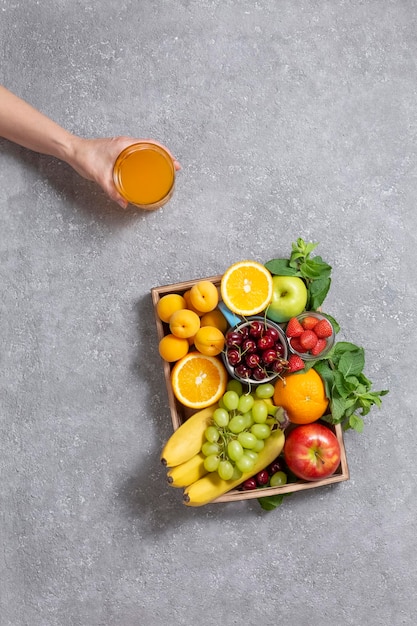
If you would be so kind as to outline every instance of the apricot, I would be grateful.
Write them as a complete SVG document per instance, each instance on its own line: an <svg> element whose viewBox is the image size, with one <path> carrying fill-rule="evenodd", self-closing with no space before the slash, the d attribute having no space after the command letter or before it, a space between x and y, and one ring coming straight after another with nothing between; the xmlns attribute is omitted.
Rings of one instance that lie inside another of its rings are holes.
<svg viewBox="0 0 417 626"><path fill-rule="evenodd" d="M204 326L198 330L194 338L194 345L197 350L204 355L209 356L216 356L222 352L225 342L225 337L219 329L213 326Z"/></svg>
<svg viewBox="0 0 417 626"><path fill-rule="evenodd" d="M172 314L176 311L182 309L186 308L186 302L184 298L179 294L172 293L164 295L158 302L156 306L156 311L159 318L164 322L168 323Z"/></svg>
<svg viewBox="0 0 417 626"><path fill-rule="evenodd" d="M176 311L170 316L169 324L171 333L177 337L186 339L195 335L200 327L200 318L196 313L188 309L184 308Z"/></svg>
<svg viewBox="0 0 417 626"><path fill-rule="evenodd" d="M199 315L201 317L203 314L203 312L199 311L192 306L190 295L191 291L189 288L183 295L184 298L186 303L186 308L193 311Z"/></svg>
<svg viewBox="0 0 417 626"><path fill-rule="evenodd" d="M159 343L159 354L165 361L172 362L176 361L184 357L188 353L189 349L189 344L187 339L177 337L172 334L168 334L161 339Z"/></svg>
<svg viewBox="0 0 417 626"><path fill-rule="evenodd" d="M198 282L191 287L190 292L190 301L194 308L203 313L209 312L216 308L219 300L219 294L216 286L210 281L204 280Z"/></svg>
<svg viewBox="0 0 417 626"><path fill-rule="evenodd" d="M200 323L201 327L206 326L212 326L218 328L223 334L227 332L228 327L228 323L226 319L220 310L216 308L214 310L204 314L201 318Z"/></svg>

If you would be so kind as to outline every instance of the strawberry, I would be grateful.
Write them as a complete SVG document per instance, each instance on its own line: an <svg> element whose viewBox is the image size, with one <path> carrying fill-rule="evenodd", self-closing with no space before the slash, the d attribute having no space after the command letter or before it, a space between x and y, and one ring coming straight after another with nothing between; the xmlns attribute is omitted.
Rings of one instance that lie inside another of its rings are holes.
<svg viewBox="0 0 417 626"><path fill-rule="evenodd" d="M311 316L306 316L301 322L302 327L303 325L304 330L312 330L316 326L319 321L318 318Z"/></svg>
<svg viewBox="0 0 417 626"><path fill-rule="evenodd" d="M302 334L304 330L298 319L296 317L292 317L288 322L286 329L286 333L287 337L298 337Z"/></svg>
<svg viewBox="0 0 417 626"><path fill-rule="evenodd" d="M293 339L292 337L290 343L292 348L297 352L299 353L303 353L307 352L307 349L303 348L298 337L294 337Z"/></svg>
<svg viewBox="0 0 417 626"><path fill-rule="evenodd" d="M327 342L325 338L319 338L317 341L316 345L311 349L311 353L313 356L317 356L326 348L327 344Z"/></svg>
<svg viewBox="0 0 417 626"><path fill-rule="evenodd" d="M314 330L305 330L301 335L299 338L300 342L301 345L307 350L311 350L316 344L318 340L318 338Z"/></svg>
<svg viewBox="0 0 417 626"><path fill-rule="evenodd" d="M332 327L330 323L327 319L321 319L315 327L314 330L318 338L326 338L331 336L333 331Z"/></svg>
<svg viewBox="0 0 417 626"><path fill-rule="evenodd" d="M292 373L304 369L304 363L302 359L298 355L292 354L289 358L288 362L289 372Z"/></svg>

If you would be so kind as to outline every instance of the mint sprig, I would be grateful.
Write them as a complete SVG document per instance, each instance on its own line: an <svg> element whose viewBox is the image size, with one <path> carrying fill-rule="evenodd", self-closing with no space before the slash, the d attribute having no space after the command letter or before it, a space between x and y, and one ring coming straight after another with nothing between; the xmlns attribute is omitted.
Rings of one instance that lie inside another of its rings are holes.
<svg viewBox="0 0 417 626"><path fill-rule="evenodd" d="M368 414L373 405L381 407L381 397L387 394L389 390L372 391L372 383L363 372L365 361L364 349L350 342L337 342L326 356L315 362L311 365L319 374L324 382L326 394L329 399L330 413L321 418L331 424L341 424L344 430L351 428L362 433L364 424L362 417Z"/></svg>
<svg viewBox="0 0 417 626"><path fill-rule="evenodd" d="M322 256L311 256L312 251L320 244L311 242L307 244L302 238L298 238L297 241L292 243L292 251L289 259L273 259L265 263L265 267L270 271L272 275L289 276L296 276L302 278L306 284L308 295L306 310L314 311L318 309L325 299L330 288L331 282L331 273L332 269L330 265L323 261Z"/></svg>

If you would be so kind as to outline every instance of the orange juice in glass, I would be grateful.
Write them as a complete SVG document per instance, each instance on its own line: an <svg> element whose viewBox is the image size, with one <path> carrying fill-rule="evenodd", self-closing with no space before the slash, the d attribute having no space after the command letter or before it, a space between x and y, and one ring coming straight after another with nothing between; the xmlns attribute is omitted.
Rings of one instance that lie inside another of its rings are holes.
<svg viewBox="0 0 417 626"><path fill-rule="evenodd" d="M130 203L146 210L152 210L162 207L171 197L173 192L175 179L175 168L172 158L165 149L156 144L149 142L138 142L127 147L118 156L114 165L113 174L115 185L120 194Z"/></svg>

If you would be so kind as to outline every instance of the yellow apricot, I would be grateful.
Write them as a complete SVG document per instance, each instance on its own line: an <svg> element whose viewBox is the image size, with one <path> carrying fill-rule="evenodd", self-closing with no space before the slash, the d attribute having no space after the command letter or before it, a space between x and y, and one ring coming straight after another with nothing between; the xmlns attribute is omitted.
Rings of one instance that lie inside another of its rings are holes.
<svg viewBox="0 0 417 626"><path fill-rule="evenodd" d="M171 362L179 360L187 354L189 349L189 344L187 339L179 338L172 334L168 334L161 339L159 343L159 352L161 357L166 361Z"/></svg>
<svg viewBox="0 0 417 626"><path fill-rule="evenodd" d="M200 328L200 318L196 313L188 309L184 308L176 311L171 315L169 323L171 333L177 337L186 338L194 336Z"/></svg>
<svg viewBox="0 0 417 626"><path fill-rule="evenodd" d="M199 329L194 338L194 345L198 351L207 356L215 356L221 353L223 349L225 341L225 338L222 332L217 328L213 326L204 326Z"/></svg>
<svg viewBox="0 0 417 626"><path fill-rule="evenodd" d="M219 294L216 286L210 281L204 280L198 282L191 287L190 296L191 303L195 309L204 313L211 311L216 308L219 298Z"/></svg>
<svg viewBox="0 0 417 626"><path fill-rule="evenodd" d="M228 327L228 323L226 319L220 310L216 308L214 310L204 314L201 318L200 323L201 327L206 326L213 326L219 329L223 334L227 331Z"/></svg>
<svg viewBox="0 0 417 626"><path fill-rule="evenodd" d="M186 308L186 302L182 295L177 294L173 293L162 296L156 305L156 309L158 317L164 322L168 323L172 314L176 311L182 309Z"/></svg>
<svg viewBox="0 0 417 626"><path fill-rule="evenodd" d="M197 315L202 316L203 314L203 312L199 311L192 305L190 297L191 289L188 289L183 295L184 299L186 303L186 308L195 312Z"/></svg>

